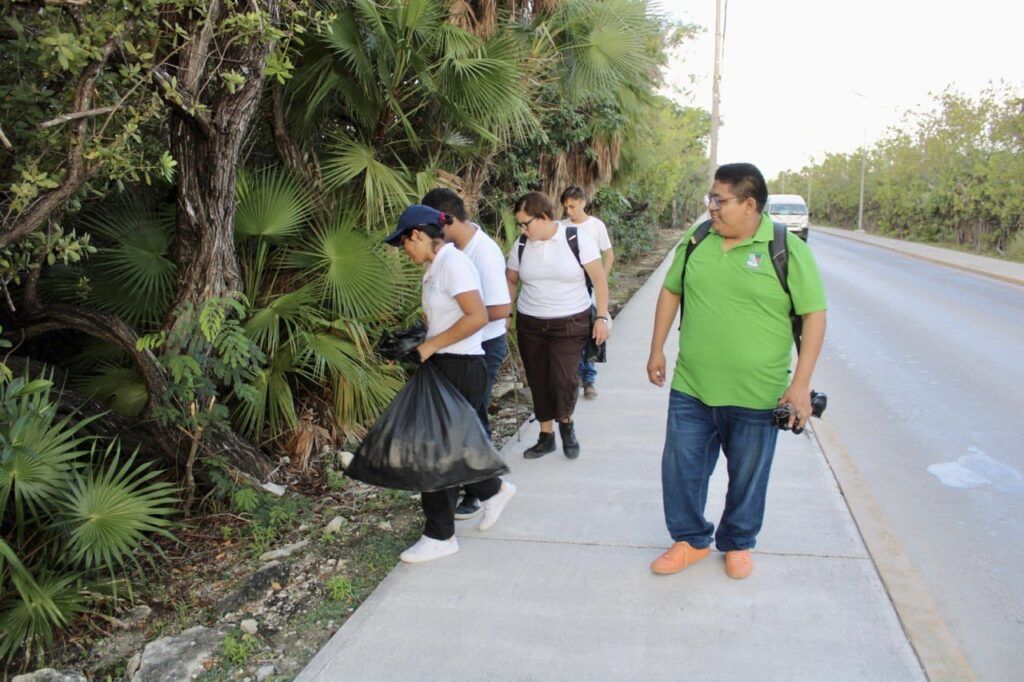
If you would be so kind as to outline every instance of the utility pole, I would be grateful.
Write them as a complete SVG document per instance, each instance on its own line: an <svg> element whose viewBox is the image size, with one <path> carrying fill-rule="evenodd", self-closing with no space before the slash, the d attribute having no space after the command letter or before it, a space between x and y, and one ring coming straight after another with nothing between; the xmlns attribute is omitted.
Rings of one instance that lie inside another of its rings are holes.
<svg viewBox="0 0 1024 682"><path fill-rule="evenodd" d="M721 63L724 39L724 24L722 10L722 0L715 0L716 10L715 35L715 51L713 77L713 91L709 153L708 185L709 189L714 184L714 175L717 168L719 117Z"/></svg>
<svg viewBox="0 0 1024 682"><path fill-rule="evenodd" d="M867 119L865 110L863 125L863 140L861 150L862 161L861 166L860 189L859 196L857 230L859 232L864 232L863 225L864 192L865 188L866 164L867 140ZM864 94L860 92L851 90L850 92L861 98L865 105L869 98Z"/></svg>
<svg viewBox="0 0 1024 682"><path fill-rule="evenodd" d="M865 140L861 150L862 161L861 168L860 187L858 211L857 232L864 232L863 225L864 192L865 188L866 162L866 132L865 135Z"/></svg>

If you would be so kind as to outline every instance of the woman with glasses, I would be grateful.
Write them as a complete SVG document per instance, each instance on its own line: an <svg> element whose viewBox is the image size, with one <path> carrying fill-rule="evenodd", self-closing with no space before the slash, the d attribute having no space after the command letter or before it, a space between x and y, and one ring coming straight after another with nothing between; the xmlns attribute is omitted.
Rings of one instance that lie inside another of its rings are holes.
<svg viewBox="0 0 1024 682"><path fill-rule="evenodd" d="M573 417L579 386L578 361L590 336L602 344L609 336L611 324L608 308L609 292L598 246L586 232L568 229L556 220L554 206L546 195L533 191L520 198L515 205L515 218L526 240L514 244L508 258L507 277L517 312L517 338L533 400L534 412L541 428L538 442L523 453L528 460L538 458L555 451L554 421L558 422L564 455L573 460L580 455L580 445L574 429ZM590 320L591 299L587 288L585 272L590 277L596 298L597 316L592 331ZM575 240L577 257L570 240Z"/></svg>
<svg viewBox="0 0 1024 682"><path fill-rule="evenodd" d="M453 244L445 244L441 226L452 224L453 218L428 206L416 204L408 207L399 218L397 227L385 240L389 245L402 248L413 262L426 266L423 278L422 303L427 325L426 340L417 349L422 363L430 362L459 390L474 409L479 410L484 401L487 379L481 331L489 319L482 299L480 278L471 260ZM400 555L401 560L410 563L424 562L454 554L459 548L455 537L454 514L459 487L421 494L421 504L426 520L422 538ZM486 530L493 526L516 491L514 484L495 477L481 482L464 485L466 491L481 501L485 511L478 530Z"/></svg>

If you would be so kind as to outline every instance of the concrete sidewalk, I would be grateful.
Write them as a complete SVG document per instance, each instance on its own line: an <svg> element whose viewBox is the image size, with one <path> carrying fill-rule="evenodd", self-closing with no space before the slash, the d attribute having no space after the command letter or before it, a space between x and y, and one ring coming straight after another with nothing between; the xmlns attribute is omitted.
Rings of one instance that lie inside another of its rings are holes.
<svg viewBox="0 0 1024 682"><path fill-rule="evenodd" d="M1024 285L1024 264L954 250L922 243L885 237L844 229L811 225L811 240L814 233L818 232L880 247L925 260L971 272L1015 284Z"/></svg>
<svg viewBox="0 0 1024 682"><path fill-rule="evenodd" d="M660 465L668 392L648 384L645 370L654 306L667 263L658 270L616 319L607 364L600 367L598 400L580 402L576 417L583 450L580 459L569 462L560 452L529 462L520 453L536 440L537 424L527 424L503 451L519 490L498 525L485 534L474 530L478 519L459 523L460 553L426 565L398 565L305 669L298 680L637 680L921 680L923 675L825 459L809 437L780 433L764 528L756 552L754 573L746 582L727 579L721 553L675 576L653 576L648 565L670 542L662 516ZM712 482L707 518L717 521L724 501L724 465L719 465ZM665 348L671 362L678 342L673 334Z"/></svg>

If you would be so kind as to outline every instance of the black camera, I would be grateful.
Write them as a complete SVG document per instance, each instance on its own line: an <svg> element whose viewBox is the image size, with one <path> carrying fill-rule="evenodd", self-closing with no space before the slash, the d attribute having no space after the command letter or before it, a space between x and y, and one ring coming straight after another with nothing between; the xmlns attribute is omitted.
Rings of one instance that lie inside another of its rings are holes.
<svg viewBox="0 0 1024 682"><path fill-rule="evenodd" d="M788 403L784 403L775 408L773 412L772 425L782 430L789 430L789 420L793 413L793 409L792 405ZM810 393L812 409L812 416L820 418L827 406L827 395L813 390ZM803 428L795 427L791 430L795 434L799 434L803 432Z"/></svg>

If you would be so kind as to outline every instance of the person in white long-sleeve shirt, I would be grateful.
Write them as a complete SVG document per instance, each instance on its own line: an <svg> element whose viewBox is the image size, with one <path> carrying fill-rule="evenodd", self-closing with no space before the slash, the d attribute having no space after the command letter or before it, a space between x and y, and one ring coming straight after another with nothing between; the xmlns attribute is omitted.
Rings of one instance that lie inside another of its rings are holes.
<svg viewBox="0 0 1024 682"><path fill-rule="evenodd" d="M560 221L562 225L576 227L580 232L589 234L598 247L601 255L602 266L607 279L610 275L615 258L607 227L602 220L586 212L588 198L579 186L570 186L563 191L560 198L565 217ZM579 375L583 385L584 398L591 399L598 397L595 385L597 371L595 363L587 359L585 349L579 362Z"/></svg>

